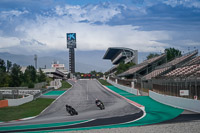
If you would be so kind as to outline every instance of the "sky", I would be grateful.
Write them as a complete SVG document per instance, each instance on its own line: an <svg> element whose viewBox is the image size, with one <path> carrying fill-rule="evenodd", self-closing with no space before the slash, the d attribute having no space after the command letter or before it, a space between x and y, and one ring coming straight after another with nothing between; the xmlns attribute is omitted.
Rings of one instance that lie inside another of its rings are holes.
<svg viewBox="0 0 200 133"><path fill-rule="evenodd" d="M196 48L200 50L200 0L0 0L0 52L8 52L16 54L26 54L35 53L41 56L50 54L55 51L66 51L66 33L76 33L77 41L77 46L76 51L105 51L110 47L125 47L137 50L141 53L159 53L164 52L164 49L171 47L178 49L185 53Z"/></svg>

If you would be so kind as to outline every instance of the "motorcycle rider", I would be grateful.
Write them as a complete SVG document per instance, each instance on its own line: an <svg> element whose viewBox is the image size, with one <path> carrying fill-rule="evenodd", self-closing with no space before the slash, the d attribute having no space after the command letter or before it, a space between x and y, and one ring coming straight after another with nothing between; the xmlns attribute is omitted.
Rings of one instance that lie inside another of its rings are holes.
<svg viewBox="0 0 200 133"><path fill-rule="evenodd" d="M104 108L104 105L102 101L98 99L97 98L95 102L98 107L102 104Z"/></svg>
<svg viewBox="0 0 200 133"><path fill-rule="evenodd" d="M78 113L74 108L69 105L66 105L66 109L70 115L78 115Z"/></svg>

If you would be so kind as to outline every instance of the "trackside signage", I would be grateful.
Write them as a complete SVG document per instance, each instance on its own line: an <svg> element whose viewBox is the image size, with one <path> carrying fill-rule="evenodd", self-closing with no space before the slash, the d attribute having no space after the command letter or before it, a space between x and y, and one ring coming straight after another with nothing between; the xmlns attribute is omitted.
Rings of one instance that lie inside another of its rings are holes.
<svg viewBox="0 0 200 133"><path fill-rule="evenodd" d="M18 90L18 93L17 90L15 90L14 93L17 94L23 95L27 94L31 94L34 95L40 92L40 90ZM11 90L0 90L1 93L4 94L13 94L13 91Z"/></svg>
<svg viewBox="0 0 200 133"><path fill-rule="evenodd" d="M68 33L66 34L67 42L67 48L76 48L76 33Z"/></svg>
<svg viewBox="0 0 200 133"><path fill-rule="evenodd" d="M180 96L189 96L189 90L180 90Z"/></svg>

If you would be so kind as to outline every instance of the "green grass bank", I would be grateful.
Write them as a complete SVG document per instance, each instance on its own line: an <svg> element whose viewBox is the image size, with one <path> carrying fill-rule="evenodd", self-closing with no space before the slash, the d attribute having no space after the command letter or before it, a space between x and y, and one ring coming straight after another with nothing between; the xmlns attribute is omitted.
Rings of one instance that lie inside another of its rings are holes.
<svg viewBox="0 0 200 133"><path fill-rule="evenodd" d="M8 121L20 119L34 116L38 115L41 112L55 100L53 99L39 98L37 99L32 101L28 103L23 104L23 105L11 107L0 108L0 121Z"/></svg>
<svg viewBox="0 0 200 133"><path fill-rule="evenodd" d="M62 80L61 83L62 81L62 86L58 89L60 90L64 90L68 89L72 87L73 86L66 81Z"/></svg>

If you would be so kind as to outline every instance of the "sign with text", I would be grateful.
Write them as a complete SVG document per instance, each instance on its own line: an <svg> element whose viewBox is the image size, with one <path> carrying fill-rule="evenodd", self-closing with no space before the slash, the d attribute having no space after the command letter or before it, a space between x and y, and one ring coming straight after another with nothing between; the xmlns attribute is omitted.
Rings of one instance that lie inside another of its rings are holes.
<svg viewBox="0 0 200 133"><path fill-rule="evenodd" d="M0 90L1 93L4 94L14 94L12 93L17 94L23 95L28 94L34 95L41 92L40 90Z"/></svg>
<svg viewBox="0 0 200 133"><path fill-rule="evenodd" d="M189 90L180 90L180 96L189 96Z"/></svg>
<svg viewBox="0 0 200 133"><path fill-rule="evenodd" d="M76 48L76 33L68 33L66 34L67 42L67 48Z"/></svg>
<svg viewBox="0 0 200 133"><path fill-rule="evenodd" d="M52 64L52 68L64 68L65 67L64 64Z"/></svg>

